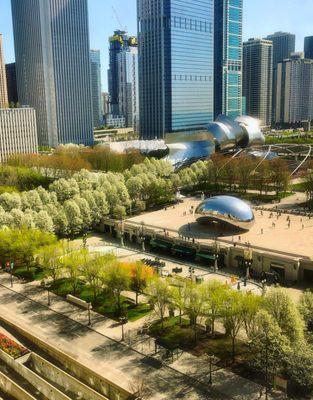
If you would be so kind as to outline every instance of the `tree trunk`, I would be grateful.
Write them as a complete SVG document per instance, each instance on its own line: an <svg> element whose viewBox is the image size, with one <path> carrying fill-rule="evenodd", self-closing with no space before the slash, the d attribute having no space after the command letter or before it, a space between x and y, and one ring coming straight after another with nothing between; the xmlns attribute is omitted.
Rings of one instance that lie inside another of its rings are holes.
<svg viewBox="0 0 313 400"><path fill-rule="evenodd" d="M235 336L232 335L232 362L235 363Z"/></svg>

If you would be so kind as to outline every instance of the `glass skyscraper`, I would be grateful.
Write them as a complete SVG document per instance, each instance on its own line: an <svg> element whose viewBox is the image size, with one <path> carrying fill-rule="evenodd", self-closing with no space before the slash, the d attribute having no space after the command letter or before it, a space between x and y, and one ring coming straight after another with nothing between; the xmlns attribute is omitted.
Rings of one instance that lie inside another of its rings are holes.
<svg viewBox="0 0 313 400"><path fill-rule="evenodd" d="M292 53L295 52L295 47L296 35L286 32L275 32L275 33L266 37L266 39L272 41L273 45L273 82L272 105L272 123L276 120L275 112L276 114L276 98L277 74L278 64L282 62L286 59L289 59Z"/></svg>
<svg viewBox="0 0 313 400"><path fill-rule="evenodd" d="M191 1L179 0L137 0L138 13L139 51L140 109L140 133L142 138L146 139L163 138L166 133L201 128L213 120L213 35L214 9L213 0L195 0Z"/></svg>
<svg viewBox="0 0 313 400"><path fill-rule="evenodd" d="M55 147L59 144L72 143L89 145L93 143L92 112L90 70L90 56L87 0L11 0L12 9L16 64L17 84L20 104L34 107L36 112L39 144Z"/></svg>
<svg viewBox="0 0 313 400"><path fill-rule="evenodd" d="M313 59L313 36L308 36L310 37L305 37L304 42L304 48L305 58L308 59Z"/></svg>
<svg viewBox="0 0 313 400"><path fill-rule="evenodd" d="M215 118L221 114L234 118L241 115L243 111L242 106L242 28L243 4L242 0L215 0L214 7L214 32L215 36L214 45L214 114Z"/></svg>
<svg viewBox="0 0 313 400"><path fill-rule="evenodd" d="M90 53L91 77L92 102L93 116L93 127L99 127L103 122L102 105L102 101L101 94L102 96L101 85L101 67L100 54L100 50L91 50Z"/></svg>

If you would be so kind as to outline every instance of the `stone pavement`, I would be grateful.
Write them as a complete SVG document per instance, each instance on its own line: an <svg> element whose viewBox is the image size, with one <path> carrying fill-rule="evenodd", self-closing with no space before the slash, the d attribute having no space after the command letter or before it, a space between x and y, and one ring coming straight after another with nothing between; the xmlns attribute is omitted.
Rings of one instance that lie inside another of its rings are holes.
<svg viewBox="0 0 313 400"><path fill-rule="evenodd" d="M130 386L140 379L144 379L148 392L146 399L160 400L171 399L199 400L204 399L244 399L251 400L259 398L261 386L240 377L227 370L214 373L214 383L211 389L206 380L208 365L207 360L194 357L188 353L184 353L169 366L149 356L154 353L154 340L146 336L139 337L134 344L131 338L136 335L139 326L138 322L126 326L126 340L133 344L134 350L119 342L121 338L121 327L114 321L92 312L92 330L87 326L88 320L86 311L80 309L68 303L58 296L51 295L52 302L50 309L42 305L47 305L47 294L39 287L38 283L21 284L14 282L14 293L9 288L9 276L4 273L0 273L0 283L6 287L0 285L0 315L7 317L36 335L59 348L98 373L125 385Z"/></svg>

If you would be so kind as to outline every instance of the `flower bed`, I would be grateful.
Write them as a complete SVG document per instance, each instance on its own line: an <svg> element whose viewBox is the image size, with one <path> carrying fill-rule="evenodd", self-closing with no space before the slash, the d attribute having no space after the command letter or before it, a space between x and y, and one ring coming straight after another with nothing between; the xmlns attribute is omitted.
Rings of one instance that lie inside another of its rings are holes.
<svg viewBox="0 0 313 400"><path fill-rule="evenodd" d="M9 355L13 358L16 359L28 353L30 351L24 347L18 344L13 340L9 338L5 335L1 333L0 334L0 349Z"/></svg>

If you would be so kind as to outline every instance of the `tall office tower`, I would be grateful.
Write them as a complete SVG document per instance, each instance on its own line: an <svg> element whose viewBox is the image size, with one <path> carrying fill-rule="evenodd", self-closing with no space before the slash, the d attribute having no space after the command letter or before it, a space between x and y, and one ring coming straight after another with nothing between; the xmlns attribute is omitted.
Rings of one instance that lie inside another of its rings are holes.
<svg viewBox="0 0 313 400"><path fill-rule="evenodd" d="M309 36L311 37L305 37L304 42L304 48L305 58L308 59L313 59L313 36Z"/></svg>
<svg viewBox="0 0 313 400"><path fill-rule="evenodd" d="M15 46L17 83L19 98L20 103L35 108L36 112L39 144L54 147L61 143L72 143L89 145L93 144L92 114L89 37L87 0L11 0Z"/></svg>
<svg viewBox="0 0 313 400"><path fill-rule="evenodd" d="M104 123L106 124L107 119L109 112L109 94L107 92L103 92L102 95L102 112L104 119Z"/></svg>
<svg viewBox="0 0 313 400"><path fill-rule="evenodd" d="M214 9L214 31L215 35L214 44L214 114L215 118L221 114L227 115L234 118L243 114L242 104L242 30L243 0L215 0Z"/></svg>
<svg viewBox="0 0 313 400"><path fill-rule="evenodd" d="M8 99L9 103L14 103L14 104L18 103L18 94L17 90L16 73L16 65L15 63L5 64L6 72L7 85Z"/></svg>
<svg viewBox="0 0 313 400"><path fill-rule="evenodd" d="M195 0L191 1L177 0L137 0L138 15L139 71L140 91L139 95L140 109L140 136L145 139L163 138L167 132L171 132L196 129L204 126L213 120L213 81L214 77L213 40L214 7L213 0Z"/></svg>
<svg viewBox="0 0 313 400"><path fill-rule="evenodd" d="M313 118L313 60L308 59L304 59L303 53L293 53L290 58L278 64L277 79L276 119L276 123L281 124L292 124L303 121L311 121Z"/></svg>
<svg viewBox="0 0 313 400"><path fill-rule="evenodd" d="M2 34L0 34L0 108L6 107L8 103L7 88L6 74L4 61L4 57L2 43Z"/></svg>
<svg viewBox="0 0 313 400"><path fill-rule="evenodd" d="M137 125L138 111L138 104L138 45L137 38L128 36L127 32L117 30L109 40L110 45L109 52L110 64L108 73L110 112L111 120L125 120L126 126L133 126L133 123Z"/></svg>
<svg viewBox="0 0 313 400"><path fill-rule="evenodd" d="M271 123L272 115L272 86L273 52L273 45L271 41L263 39L250 39L243 44L243 95L246 99L246 111L248 115L260 119L262 126L269 126Z"/></svg>
<svg viewBox="0 0 313 400"><path fill-rule="evenodd" d="M0 107L0 163L5 162L10 155L17 154L29 154L38 152L38 144L36 124L36 117L35 110L31 108L9 108L1 109Z"/></svg>
<svg viewBox="0 0 313 400"><path fill-rule="evenodd" d="M119 114L125 116L125 127L133 127L135 132L137 132L139 123L139 98L138 94L139 90L138 81L138 47L134 45L119 53L117 58L118 70L118 92Z"/></svg>
<svg viewBox="0 0 313 400"><path fill-rule="evenodd" d="M294 34L283 32L276 32L275 34L269 35L264 39L273 41L273 77L272 108L272 121L275 121L276 103L277 69L279 63L283 62L284 59L288 59L295 50L295 45L296 37Z"/></svg>
<svg viewBox="0 0 313 400"><path fill-rule="evenodd" d="M129 37L126 31L116 30L113 36L109 38L109 60L108 81L108 85L110 100L110 113L115 116L119 115L119 98L118 75L118 55L119 53L128 49L129 45Z"/></svg>
<svg viewBox="0 0 313 400"><path fill-rule="evenodd" d="M101 93L101 67L100 54L100 50L91 50L90 53L91 75L91 82L92 98L93 120L93 127L99 127L103 122L102 104Z"/></svg>

